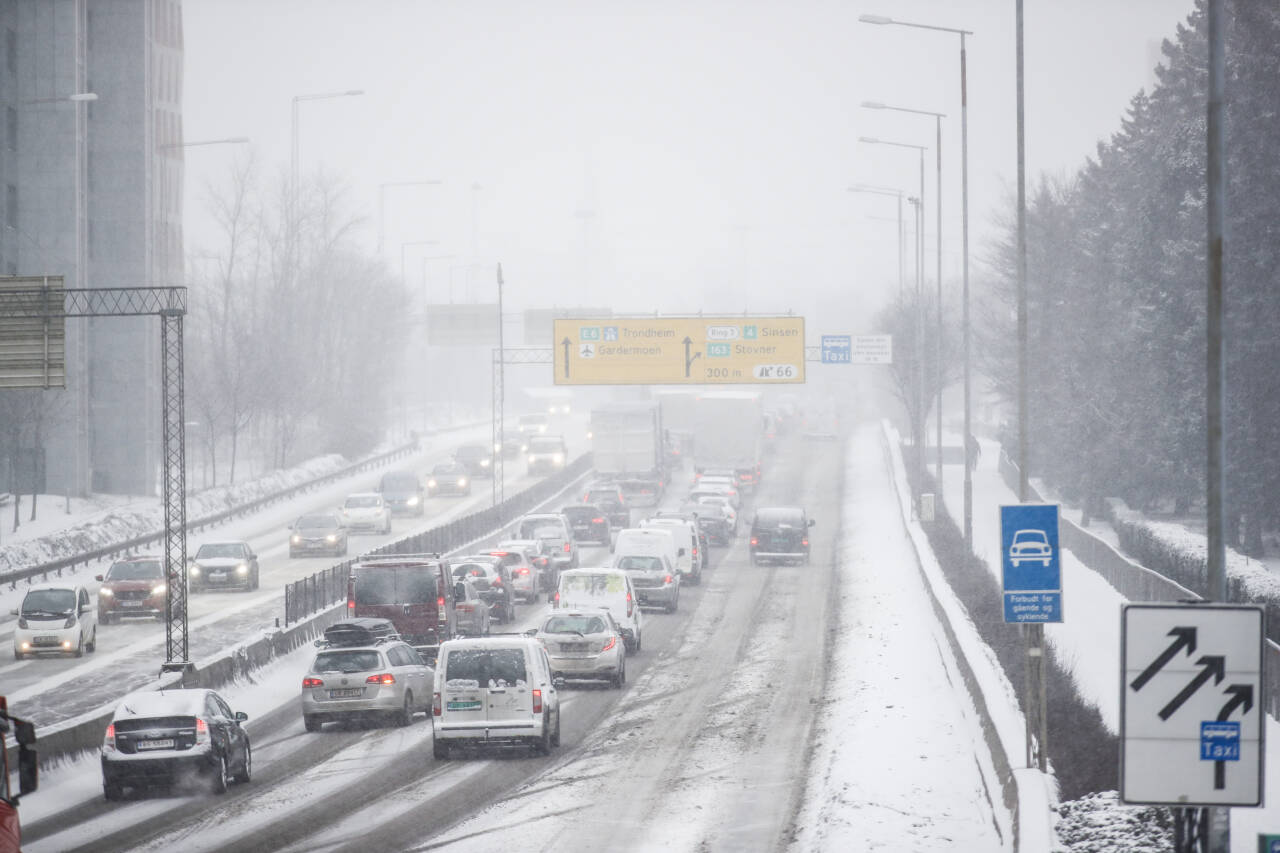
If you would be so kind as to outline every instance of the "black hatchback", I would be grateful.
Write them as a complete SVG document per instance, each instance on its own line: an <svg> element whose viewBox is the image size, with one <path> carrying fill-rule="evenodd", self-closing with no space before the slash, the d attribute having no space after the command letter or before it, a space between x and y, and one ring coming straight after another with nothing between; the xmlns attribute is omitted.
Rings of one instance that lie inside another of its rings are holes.
<svg viewBox="0 0 1280 853"><path fill-rule="evenodd" d="M608 546L611 542L611 526L609 517L602 508L591 504L574 504L562 507L560 511L568 520L574 539L580 542L585 541L597 542Z"/></svg>
<svg viewBox="0 0 1280 853"><path fill-rule="evenodd" d="M810 552L808 529L816 523L808 518L804 510L797 507L771 507L758 509L752 520L749 545L752 564L758 564L765 560L808 563Z"/></svg>

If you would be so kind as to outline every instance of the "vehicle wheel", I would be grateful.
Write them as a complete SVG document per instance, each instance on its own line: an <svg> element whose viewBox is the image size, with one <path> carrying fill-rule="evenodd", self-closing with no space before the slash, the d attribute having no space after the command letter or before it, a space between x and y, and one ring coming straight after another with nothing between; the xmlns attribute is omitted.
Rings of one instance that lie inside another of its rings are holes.
<svg viewBox="0 0 1280 853"><path fill-rule="evenodd" d="M105 800L112 802L117 802L124 799L124 788L118 783L104 778L103 783L103 791Z"/></svg>
<svg viewBox="0 0 1280 853"><path fill-rule="evenodd" d="M252 756L250 744L246 744L243 765L240 770L235 773L232 778L237 783L243 784L251 782L252 764Z"/></svg>
<svg viewBox="0 0 1280 853"><path fill-rule="evenodd" d="M638 632L636 635L635 646L635 651L637 652L641 651L642 647L642 634Z"/></svg>
<svg viewBox="0 0 1280 853"><path fill-rule="evenodd" d="M228 763L225 754L219 756L217 766L215 767L210 786L211 792L215 794L223 794L228 790L229 780Z"/></svg>
<svg viewBox="0 0 1280 853"><path fill-rule="evenodd" d="M348 556L349 552L349 543L344 543L344 544L341 550L338 554L338 556L344 556L342 557Z"/></svg>
<svg viewBox="0 0 1280 853"><path fill-rule="evenodd" d="M289 552L289 558L292 559L296 559L298 556L297 552L291 549Z"/></svg>
<svg viewBox="0 0 1280 853"><path fill-rule="evenodd" d="M678 595L675 599L665 607L665 612L672 614L677 612L678 608Z"/></svg>
<svg viewBox="0 0 1280 853"><path fill-rule="evenodd" d="M692 585L696 586L700 586L701 582L701 571L699 571L691 576L690 581Z"/></svg>
<svg viewBox="0 0 1280 853"><path fill-rule="evenodd" d="M259 589L260 585L260 579L259 574L256 570L253 575L252 585L252 589L255 590Z"/></svg>
<svg viewBox="0 0 1280 853"><path fill-rule="evenodd" d="M406 727L412 724L413 719L412 696L411 691L406 691L403 705L400 711L396 714L395 721L396 725L400 727Z"/></svg>
<svg viewBox="0 0 1280 853"><path fill-rule="evenodd" d="M534 749L539 755L546 756L550 754L552 743L552 735L550 725L544 721L544 727L542 735L534 744Z"/></svg>
<svg viewBox="0 0 1280 853"><path fill-rule="evenodd" d="M79 638L75 649L73 654L75 658L79 658L83 657L84 651L84 643L83 638Z"/></svg>
<svg viewBox="0 0 1280 853"><path fill-rule="evenodd" d="M754 553L750 557L750 562L752 566L757 566L760 564L758 559Z"/></svg>
<svg viewBox="0 0 1280 853"><path fill-rule="evenodd" d="M13 654L15 661L19 661L23 660L24 656L23 654L15 649Z"/></svg>
<svg viewBox="0 0 1280 853"><path fill-rule="evenodd" d="M322 730L323 721L315 715L304 715L303 717L304 727L307 732L318 732Z"/></svg>
<svg viewBox="0 0 1280 853"><path fill-rule="evenodd" d="M551 743L552 747L559 747L561 744L561 719L559 711L557 711L555 728L552 736Z"/></svg>
<svg viewBox="0 0 1280 853"><path fill-rule="evenodd" d="M90 653L96 652L96 626L89 641L86 645L86 650Z"/></svg>
<svg viewBox="0 0 1280 853"><path fill-rule="evenodd" d="M437 760L450 760L450 750L448 744L441 740L433 739L433 757Z"/></svg>
<svg viewBox="0 0 1280 853"><path fill-rule="evenodd" d="M625 664L625 655L619 663L618 671L615 674L612 680L613 687L618 689L622 688L626 681Z"/></svg>

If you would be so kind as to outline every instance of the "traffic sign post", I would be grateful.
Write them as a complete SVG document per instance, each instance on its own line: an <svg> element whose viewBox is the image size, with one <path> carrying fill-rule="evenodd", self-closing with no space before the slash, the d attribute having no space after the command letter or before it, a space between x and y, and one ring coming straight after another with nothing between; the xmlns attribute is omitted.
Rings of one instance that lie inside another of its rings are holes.
<svg viewBox="0 0 1280 853"><path fill-rule="evenodd" d="M1058 532L1059 507L1052 504L1020 504L1000 506L1002 579L1005 622L1013 623L1063 622L1061 563Z"/></svg>
<svg viewBox="0 0 1280 853"><path fill-rule="evenodd" d="M1217 604L1175 605L1130 604L1124 607L1122 616L1121 755L1121 798L1124 803L1181 806L1257 806L1262 805L1265 721L1262 704L1264 615L1261 607Z"/></svg>
<svg viewBox="0 0 1280 853"><path fill-rule="evenodd" d="M852 363L859 364L892 364L892 335L862 335L855 336L853 342Z"/></svg>
<svg viewBox="0 0 1280 853"><path fill-rule="evenodd" d="M626 317L555 319L553 324L555 385L697 384L702 385L739 384L788 384L805 382L804 318L800 317Z"/></svg>

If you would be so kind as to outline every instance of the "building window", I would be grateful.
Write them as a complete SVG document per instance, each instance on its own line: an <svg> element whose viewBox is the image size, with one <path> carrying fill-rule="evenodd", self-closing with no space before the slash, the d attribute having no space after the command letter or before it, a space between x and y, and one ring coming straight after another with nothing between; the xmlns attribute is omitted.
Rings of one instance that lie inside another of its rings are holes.
<svg viewBox="0 0 1280 853"><path fill-rule="evenodd" d="M6 215L5 224L10 228L16 228L18 216L18 190L14 184L7 185L6 202Z"/></svg>
<svg viewBox="0 0 1280 853"><path fill-rule="evenodd" d="M10 73L17 73L17 41L16 32L11 28L6 28L6 62L7 68Z"/></svg>
<svg viewBox="0 0 1280 853"><path fill-rule="evenodd" d="M6 108L6 139L8 151L16 151L18 147L18 115L16 109L11 106Z"/></svg>

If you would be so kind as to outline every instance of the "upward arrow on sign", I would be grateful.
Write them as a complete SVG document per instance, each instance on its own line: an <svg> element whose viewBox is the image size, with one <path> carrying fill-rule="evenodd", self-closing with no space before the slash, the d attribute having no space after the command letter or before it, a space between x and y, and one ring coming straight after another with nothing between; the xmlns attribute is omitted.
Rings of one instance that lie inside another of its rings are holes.
<svg viewBox="0 0 1280 853"><path fill-rule="evenodd" d="M564 351L564 378L569 378L570 372L570 351L571 341L567 336L563 339L562 344Z"/></svg>
<svg viewBox="0 0 1280 853"><path fill-rule="evenodd" d="M1167 635L1176 637L1174 642L1145 669L1130 685L1135 691L1141 690L1146 683L1177 655L1179 651L1185 648L1188 656L1196 650L1196 639L1197 633L1195 627L1176 627L1169 631Z"/></svg>

